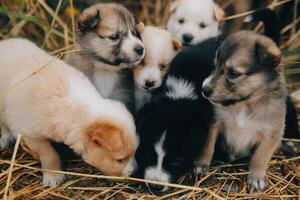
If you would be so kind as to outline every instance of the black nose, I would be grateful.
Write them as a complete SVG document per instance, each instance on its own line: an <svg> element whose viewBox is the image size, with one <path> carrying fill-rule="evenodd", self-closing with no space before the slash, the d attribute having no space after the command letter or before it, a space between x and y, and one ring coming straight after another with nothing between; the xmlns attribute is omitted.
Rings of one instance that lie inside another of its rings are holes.
<svg viewBox="0 0 300 200"><path fill-rule="evenodd" d="M194 38L193 35L189 34L183 34L182 38L184 43L190 43L193 39Z"/></svg>
<svg viewBox="0 0 300 200"><path fill-rule="evenodd" d="M149 184L149 188L152 192L156 193L154 192L161 192L164 188L164 186L160 185L153 184Z"/></svg>
<svg viewBox="0 0 300 200"><path fill-rule="evenodd" d="M202 87L202 90L203 96L208 98L209 97L210 97L213 91L212 88L208 87Z"/></svg>
<svg viewBox="0 0 300 200"><path fill-rule="evenodd" d="M144 47L140 45L139 45L135 47L134 50L137 54L141 56L142 54L143 56L144 51Z"/></svg>
<svg viewBox="0 0 300 200"><path fill-rule="evenodd" d="M147 81L146 80L145 85L147 88L152 88L154 86L155 82L156 81Z"/></svg>

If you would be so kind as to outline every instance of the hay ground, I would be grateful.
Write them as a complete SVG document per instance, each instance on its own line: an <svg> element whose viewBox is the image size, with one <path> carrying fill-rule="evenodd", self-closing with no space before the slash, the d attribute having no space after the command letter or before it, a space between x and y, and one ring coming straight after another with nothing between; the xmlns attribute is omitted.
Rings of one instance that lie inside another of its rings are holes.
<svg viewBox="0 0 300 200"><path fill-rule="evenodd" d="M107 199L236 199L300 199L300 140L295 140L294 155L286 155L279 151L269 163L270 167L267 175L268 189L262 192L252 192L247 184L247 158L230 163L215 163L208 173L202 176L191 173L182 178L177 184L167 184L172 188L169 192L158 195L153 194L142 184L145 180L122 177L112 177L102 176L100 172L78 159L63 159L65 172L57 172L67 174L67 180L62 184L51 188L40 185L42 176L39 161L29 152L20 147L21 139L19 137L14 147L0 149L0 198L7 199ZM44 0L0 0L0 39L12 37L25 37L33 41L54 55L62 56L61 52L67 52L74 42L75 22L77 11L72 8L62 12L60 8L66 5L70 8L81 0L58 0L56 8L49 7ZM282 30L282 35L287 31L291 33L283 35L283 41L281 47L285 57L284 61L290 92L300 89L299 75L300 71L300 31L293 27L300 21L296 14L293 22ZM167 8L172 0L153 0L149 1L119 0L130 8L139 19L147 24L164 26L168 18ZM291 0L271 0L270 5L279 5ZM164 183L156 183L165 185Z"/></svg>

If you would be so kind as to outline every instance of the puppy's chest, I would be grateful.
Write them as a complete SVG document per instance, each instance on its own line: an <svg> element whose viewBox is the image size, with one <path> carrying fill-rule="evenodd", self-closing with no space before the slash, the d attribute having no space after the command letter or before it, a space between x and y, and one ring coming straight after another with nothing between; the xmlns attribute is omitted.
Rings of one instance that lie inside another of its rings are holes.
<svg viewBox="0 0 300 200"><path fill-rule="evenodd" d="M101 95L105 98L111 98L114 96L116 96L119 88L117 87L120 85L121 79L119 73L115 72L108 71L104 70L98 70L94 72L93 75L92 79L94 84Z"/></svg>
<svg viewBox="0 0 300 200"><path fill-rule="evenodd" d="M250 113L245 110L241 109L240 111L234 112L222 112L222 120L225 127L224 132L225 139L227 144L231 147L234 153L239 154L247 154L250 149L253 145L259 142L262 134L269 134L270 130L269 125L259 120L259 117L252 113Z"/></svg>

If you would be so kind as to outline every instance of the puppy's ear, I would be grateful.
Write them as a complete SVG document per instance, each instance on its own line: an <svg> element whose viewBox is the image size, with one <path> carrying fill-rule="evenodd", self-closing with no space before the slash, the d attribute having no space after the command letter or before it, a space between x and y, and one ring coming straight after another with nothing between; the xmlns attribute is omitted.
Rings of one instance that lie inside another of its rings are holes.
<svg viewBox="0 0 300 200"><path fill-rule="evenodd" d="M176 0L172 2L169 7L169 12L171 13L175 12L175 11L181 2L183 0Z"/></svg>
<svg viewBox="0 0 300 200"><path fill-rule="evenodd" d="M258 59L261 65L268 67L276 67L280 64L281 60L281 52L280 50L274 42L269 39L264 39L260 41L258 41L255 45L255 52Z"/></svg>
<svg viewBox="0 0 300 200"><path fill-rule="evenodd" d="M213 7L215 19L219 22L222 21L225 15L224 11L222 10L224 9L222 9L216 4L215 3Z"/></svg>
<svg viewBox="0 0 300 200"><path fill-rule="evenodd" d="M83 12L79 17L78 16L77 23L78 29L82 32L83 32L94 29L95 28L98 26L100 19L100 11L97 9L90 10L88 9L84 11Z"/></svg>
<svg viewBox="0 0 300 200"><path fill-rule="evenodd" d="M180 40L176 39L178 38L172 37L172 41L174 48L175 51L177 51L181 50L182 46L182 42L181 44Z"/></svg>
<svg viewBox="0 0 300 200"><path fill-rule="evenodd" d="M89 129L88 133L88 137L89 137L91 141L100 146L107 151L111 152L117 150L121 148L122 144L122 133L120 129L110 124L106 123L99 123Z"/></svg>
<svg viewBox="0 0 300 200"><path fill-rule="evenodd" d="M144 31L145 27L143 22L139 22L136 26L136 28L137 32L141 35Z"/></svg>

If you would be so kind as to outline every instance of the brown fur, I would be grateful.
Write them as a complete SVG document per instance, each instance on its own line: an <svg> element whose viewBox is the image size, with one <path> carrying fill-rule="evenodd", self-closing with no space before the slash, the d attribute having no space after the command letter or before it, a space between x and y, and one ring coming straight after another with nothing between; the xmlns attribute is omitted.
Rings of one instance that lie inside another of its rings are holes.
<svg viewBox="0 0 300 200"><path fill-rule="evenodd" d="M251 160L249 169L250 173L248 179L254 188L262 190L265 186L264 178L268 162L281 141L284 130L286 108L285 104L287 92L286 85L281 66L280 65L281 53L277 46L268 38L252 32L242 31L227 37L219 49L216 58L216 70L203 82L203 91L207 98L216 105L217 119L217 123L221 123L223 128L220 130L224 135L226 142L230 148L231 158L242 155L247 154L253 146L257 146L256 150ZM203 157L200 162L203 168L211 163L205 158L212 158L213 151L210 151L210 146L214 144L216 137L210 136L213 140L208 140L208 151L205 151ZM212 132L215 133L214 126Z"/></svg>

